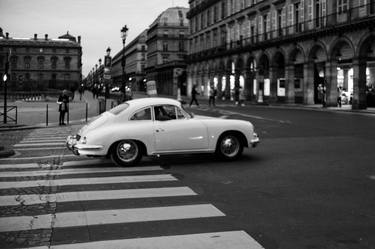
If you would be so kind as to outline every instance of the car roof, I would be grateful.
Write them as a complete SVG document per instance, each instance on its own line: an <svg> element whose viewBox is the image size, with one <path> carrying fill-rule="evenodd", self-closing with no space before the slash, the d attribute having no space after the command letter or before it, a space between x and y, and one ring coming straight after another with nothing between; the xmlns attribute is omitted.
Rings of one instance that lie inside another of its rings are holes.
<svg viewBox="0 0 375 249"><path fill-rule="evenodd" d="M134 99L126 102L131 106L136 107L141 107L153 105L163 105L167 104L180 106L181 105L180 102L174 99L169 98L157 97L147 97L149 98L144 98Z"/></svg>

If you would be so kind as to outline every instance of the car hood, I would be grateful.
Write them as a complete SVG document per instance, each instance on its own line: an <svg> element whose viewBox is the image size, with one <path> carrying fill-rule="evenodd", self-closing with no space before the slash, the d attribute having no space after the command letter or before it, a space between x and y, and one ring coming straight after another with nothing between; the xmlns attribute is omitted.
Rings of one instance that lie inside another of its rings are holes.
<svg viewBox="0 0 375 249"><path fill-rule="evenodd" d="M88 132L97 128L111 121L114 117L115 116L111 113L109 112L105 112L100 115L96 117L92 120L88 124L81 128L81 129L79 132L80 135L88 133Z"/></svg>

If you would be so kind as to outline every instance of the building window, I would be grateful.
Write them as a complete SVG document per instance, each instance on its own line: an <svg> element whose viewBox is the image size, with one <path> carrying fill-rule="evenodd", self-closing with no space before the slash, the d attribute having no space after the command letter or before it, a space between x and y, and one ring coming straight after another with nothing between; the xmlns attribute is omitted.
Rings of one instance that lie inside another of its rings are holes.
<svg viewBox="0 0 375 249"><path fill-rule="evenodd" d="M168 51L168 44L169 43L165 42L163 44L163 51L166 52Z"/></svg>
<svg viewBox="0 0 375 249"><path fill-rule="evenodd" d="M29 81L31 79L30 74L31 73L26 73L25 76L26 80Z"/></svg>
<svg viewBox="0 0 375 249"><path fill-rule="evenodd" d="M69 48L68 49L67 47L65 52L66 52L68 55L70 51Z"/></svg>
<svg viewBox="0 0 375 249"><path fill-rule="evenodd" d="M299 26L301 26L299 18L300 18L300 14L299 10L300 5L301 4L297 3L295 4L294 5L294 13L295 11L294 15L295 31L297 32L301 32L301 27Z"/></svg>
<svg viewBox="0 0 375 249"><path fill-rule="evenodd" d="M221 19L225 18L227 15L227 11L226 0L223 0L221 3Z"/></svg>
<svg viewBox="0 0 375 249"><path fill-rule="evenodd" d="M213 9L213 13L214 23L216 23L218 19L218 7L216 4Z"/></svg>
<svg viewBox="0 0 375 249"><path fill-rule="evenodd" d="M315 4L315 14L316 12L315 21L316 27L320 27L321 22L320 19L321 19L320 16L321 18L320 11L320 0L317 0Z"/></svg>
<svg viewBox="0 0 375 249"><path fill-rule="evenodd" d="M337 10L338 14L346 13L348 10L348 1L346 0L338 0L337 5Z"/></svg>
<svg viewBox="0 0 375 249"><path fill-rule="evenodd" d="M141 46L141 51L144 51L142 52L146 51L146 46L144 45Z"/></svg>
<svg viewBox="0 0 375 249"><path fill-rule="evenodd" d="M30 58L30 56L26 56L25 55L24 60L25 69L30 69L31 56Z"/></svg>
<svg viewBox="0 0 375 249"><path fill-rule="evenodd" d="M277 16L278 20L277 24L278 26L278 35L281 36L283 35L282 22L283 21L282 18L282 9L278 9L277 12L278 18Z"/></svg>
<svg viewBox="0 0 375 249"><path fill-rule="evenodd" d="M70 57L65 57L64 59L65 69L70 69L70 65L71 59Z"/></svg>
<svg viewBox="0 0 375 249"><path fill-rule="evenodd" d="M181 52L185 51L184 41L179 41L179 51Z"/></svg>
<svg viewBox="0 0 375 249"><path fill-rule="evenodd" d="M4 57L2 56L0 56L0 68L3 68L4 66Z"/></svg>
<svg viewBox="0 0 375 249"><path fill-rule="evenodd" d="M52 69L56 69L57 67L57 62L58 58L54 56L54 57L51 58L51 67Z"/></svg>
<svg viewBox="0 0 375 249"><path fill-rule="evenodd" d="M207 13L206 26L210 26L211 22L211 13L209 8L207 11Z"/></svg>
<svg viewBox="0 0 375 249"><path fill-rule="evenodd" d="M44 76L41 72L38 76L39 81L42 81Z"/></svg>
<svg viewBox="0 0 375 249"><path fill-rule="evenodd" d="M11 69L17 69L17 65L18 57L16 56L12 56L10 59Z"/></svg>
<svg viewBox="0 0 375 249"><path fill-rule="evenodd" d="M44 67L44 60L45 60L43 56L40 56L37 58L38 62L38 67L39 69L43 69Z"/></svg>
<svg viewBox="0 0 375 249"><path fill-rule="evenodd" d="M70 75L71 74L67 73L65 74L64 75L64 79L65 81L70 80Z"/></svg>

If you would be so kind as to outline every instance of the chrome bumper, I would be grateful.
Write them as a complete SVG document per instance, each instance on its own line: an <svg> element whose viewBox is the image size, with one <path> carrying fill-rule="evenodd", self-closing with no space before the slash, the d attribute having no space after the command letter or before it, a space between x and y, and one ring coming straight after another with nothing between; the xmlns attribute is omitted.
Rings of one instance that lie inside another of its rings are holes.
<svg viewBox="0 0 375 249"><path fill-rule="evenodd" d="M250 144L253 148L257 146L259 144L260 140L258 135L256 134L258 133L253 133L253 139L251 139Z"/></svg>
<svg viewBox="0 0 375 249"><path fill-rule="evenodd" d="M68 136L66 141L66 145L69 150L73 152L73 154L78 155L79 155L78 149L74 146L77 144L77 140L76 136Z"/></svg>
<svg viewBox="0 0 375 249"><path fill-rule="evenodd" d="M101 145L94 145L78 144L77 136L68 136L66 143L67 148L71 151L76 155L100 155L102 150L103 150L103 146Z"/></svg>

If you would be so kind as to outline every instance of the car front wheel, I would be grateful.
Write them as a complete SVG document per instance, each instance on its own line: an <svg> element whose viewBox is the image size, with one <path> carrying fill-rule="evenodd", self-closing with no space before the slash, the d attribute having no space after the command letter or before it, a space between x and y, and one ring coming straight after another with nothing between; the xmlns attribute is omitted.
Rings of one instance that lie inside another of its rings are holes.
<svg viewBox="0 0 375 249"><path fill-rule="evenodd" d="M225 134L219 138L218 145L216 151L217 154L222 158L226 160L234 160L241 156L241 155L243 151L243 145L242 145L240 140L236 135L232 134Z"/></svg>
<svg viewBox="0 0 375 249"><path fill-rule="evenodd" d="M111 158L117 165L122 166L129 166L134 165L138 163L142 156L141 151L139 146L136 141L130 140L124 140L117 142L113 147L111 153Z"/></svg>

